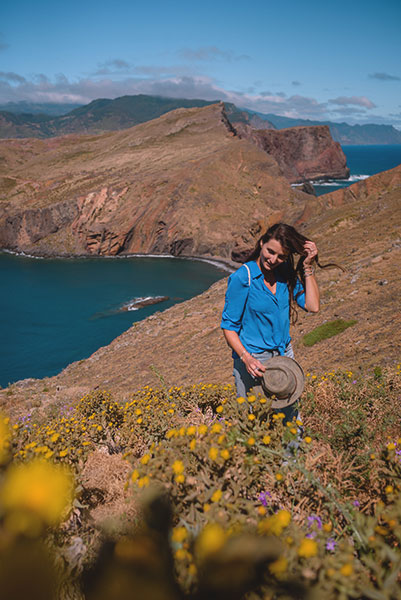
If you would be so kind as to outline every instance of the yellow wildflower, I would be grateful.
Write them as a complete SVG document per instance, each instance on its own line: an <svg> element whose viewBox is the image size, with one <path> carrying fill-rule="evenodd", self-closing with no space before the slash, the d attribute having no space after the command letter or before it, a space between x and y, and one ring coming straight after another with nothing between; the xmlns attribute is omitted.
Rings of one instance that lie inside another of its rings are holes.
<svg viewBox="0 0 401 600"><path fill-rule="evenodd" d="M248 398L248 402L251 403L255 402L256 400L256 396L254 395L249 395Z"/></svg>
<svg viewBox="0 0 401 600"><path fill-rule="evenodd" d="M27 517L29 523L29 515L39 518L44 524L54 525L60 522L70 507L73 499L74 487L72 474L64 466L52 464L42 460L36 460L29 463L12 465L6 473L0 498L5 511Z"/></svg>
<svg viewBox="0 0 401 600"><path fill-rule="evenodd" d="M141 477L143 478L138 479L138 486L141 488L149 486L150 480L148 476Z"/></svg>
<svg viewBox="0 0 401 600"><path fill-rule="evenodd" d="M220 490L216 490L213 494L211 498L211 501L214 502L219 502L222 496L222 491Z"/></svg>
<svg viewBox="0 0 401 600"><path fill-rule="evenodd" d="M149 454L146 454L141 457L140 462L142 465L146 465L150 461L150 457L151 458Z"/></svg>
<svg viewBox="0 0 401 600"><path fill-rule="evenodd" d="M280 557L275 561L270 564L268 568L271 574L277 577L279 577L285 573L287 569L288 565L288 560L284 557Z"/></svg>
<svg viewBox="0 0 401 600"><path fill-rule="evenodd" d="M222 429L222 425L219 423L214 423L211 428L212 433L220 433Z"/></svg>
<svg viewBox="0 0 401 600"><path fill-rule="evenodd" d="M180 560L184 560L187 556L188 554L186 550L182 548L180 548L176 551L175 555L176 559Z"/></svg>
<svg viewBox="0 0 401 600"><path fill-rule="evenodd" d="M217 447L212 446L209 451L209 458L212 460L216 460L219 452Z"/></svg>
<svg viewBox="0 0 401 600"><path fill-rule="evenodd" d="M283 479L283 475L281 473L277 473L276 472L275 477L277 481L281 481Z"/></svg>
<svg viewBox="0 0 401 600"><path fill-rule="evenodd" d="M291 515L289 511L285 510L279 510L276 514L260 522L258 526L260 533L272 534L276 536L281 535L282 531L288 526L291 520Z"/></svg>
<svg viewBox="0 0 401 600"><path fill-rule="evenodd" d="M196 427L194 426L189 426L187 429L186 434L189 436L195 435L196 433Z"/></svg>
<svg viewBox="0 0 401 600"><path fill-rule="evenodd" d="M262 440L263 444L267 445L270 444L271 440L271 437L269 435L265 435Z"/></svg>
<svg viewBox="0 0 401 600"><path fill-rule="evenodd" d="M182 461L181 460L177 460L173 462L172 469L175 475L178 475L183 473L184 471L184 465Z"/></svg>
<svg viewBox="0 0 401 600"><path fill-rule="evenodd" d="M203 435L207 433L208 429L207 425L203 424L198 427L198 431L200 435Z"/></svg>
<svg viewBox="0 0 401 600"><path fill-rule="evenodd" d="M394 490L393 486L389 485L388 484L385 488L385 493L387 494L391 494L395 491Z"/></svg>
<svg viewBox="0 0 401 600"><path fill-rule="evenodd" d="M68 454L69 450L67 449L65 449L61 451L60 450L59 455L60 457L64 457Z"/></svg>
<svg viewBox="0 0 401 600"><path fill-rule="evenodd" d="M249 439L248 437L247 444L251 446L255 444L255 440L256 441L254 437L250 437Z"/></svg>
<svg viewBox="0 0 401 600"><path fill-rule="evenodd" d="M243 397L238 397L237 400L238 403L241 404L245 402L245 398Z"/></svg>
<svg viewBox="0 0 401 600"><path fill-rule="evenodd" d="M375 528L375 532L379 534L380 535L384 536L388 535L389 532L388 531L386 528L380 525L377 525Z"/></svg>
<svg viewBox="0 0 401 600"><path fill-rule="evenodd" d="M196 440L197 439L193 438L190 443L189 446L190 450L193 451L195 450L196 446Z"/></svg>
<svg viewBox="0 0 401 600"><path fill-rule="evenodd" d="M185 527L181 526L182 527L176 527L173 529L172 536L172 540L175 542L181 543L187 536L187 531Z"/></svg>
<svg viewBox="0 0 401 600"><path fill-rule="evenodd" d="M216 408L216 412L218 413L222 413L223 411L224 410L222 405L220 405Z"/></svg>
<svg viewBox="0 0 401 600"><path fill-rule="evenodd" d="M219 524L211 523L206 526L198 537L195 547L198 558L202 561L209 556L219 551L223 546L226 539L226 535L222 527Z"/></svg>
<svg viewBox="0 0 401 600"><path fill-rule="evenodd" d="M349 577L353 572L353 567L351 563L346 563L341 567L340 572L343 576Z"/></svg>
<svg viewBox="0 0 401 600"><path fill-rule="evenodd" d="M248 414L248 420L252 421L255 420L255 415L253 413L249 413L251 414Z"/></svg>
<svg viewBox="0 0 401 600"><path fill-rule="evenodd" d="M220 453L221 457L225 460L228 460L230 456L228 449L222 449Z"/></svg>
<svg viewBox="0 0 401 600"><path fill-rule="evenodd" d="M178 474L175 478L175 482L179 484L181 484L185 482L185 476L182 474Z"/></svg>
<svg viewBox="0 0 401 600"><path fill-rule="evenodd" d="M316 541L312 539L308 538L304 538L301 542L301 543L298 549L298 554L300 557L307 558L317 555L318 551L318 547Z"/></svg>
<svg viewBox="0 0 401 600"><path fill-rule="evenodd" d="M51 437L51 442L57 442L58 438L59 440L60 434L58 433L54 433Z"/></svg>
<svg viewBox="0 0 401 600"><path fill-rule="evenodd" d="M306 436L304 439L305 443L310 444L312 442L312 438L310 436Z"/></svg>

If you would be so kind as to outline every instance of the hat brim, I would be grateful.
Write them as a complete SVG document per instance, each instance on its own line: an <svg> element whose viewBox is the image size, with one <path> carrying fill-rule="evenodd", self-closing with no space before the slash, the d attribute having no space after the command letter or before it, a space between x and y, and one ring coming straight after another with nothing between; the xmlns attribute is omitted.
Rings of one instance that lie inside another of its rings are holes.
<svg viewBox="0 0 401 600"><path fill-rule="evenodd" d="M272 401L272 408L277 409L285 408L291 405L299 399L304 389L305 377L302 368L297 361L292 358L284 356L276 356L269 359L265 364L267 369L280 368L290 370L294 376L296 384L293 392L287 398L283 399L273 398L265 392L261 382L252 388L252 393L256 395L260 394Z"/></svg>

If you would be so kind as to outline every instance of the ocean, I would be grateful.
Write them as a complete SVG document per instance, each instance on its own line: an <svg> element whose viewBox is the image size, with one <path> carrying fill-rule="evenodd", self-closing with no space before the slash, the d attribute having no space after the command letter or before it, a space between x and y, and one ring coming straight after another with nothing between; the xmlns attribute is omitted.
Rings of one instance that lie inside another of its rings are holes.
<svg viewBox="0 0 401 600"><path fill-rule="evenodd" d="M45 377L55 375L72 362L86 358L100 347L108 344L136 321L197 295L228 274L226 270L213 264L201 261L169 258L96 258L74 259L37 259L5 253L0 253L0 268L3 292L0 296L0 385L4 387L20 379ZM141 306L143 299L156 299L167 296L169 298L156 304Z"/></svg>
<svg viewBox="0 0 401 600"><path fill-rule="evenodd" d="M350 169L351 174L349 180L331 180L323 183L313 182L317 196L328 193L343 187L347 187L353 183L365 179L370 176L379 172L393 168L401 163L401 145L343 145L342 147L347 159L347 164Z"/></svg>

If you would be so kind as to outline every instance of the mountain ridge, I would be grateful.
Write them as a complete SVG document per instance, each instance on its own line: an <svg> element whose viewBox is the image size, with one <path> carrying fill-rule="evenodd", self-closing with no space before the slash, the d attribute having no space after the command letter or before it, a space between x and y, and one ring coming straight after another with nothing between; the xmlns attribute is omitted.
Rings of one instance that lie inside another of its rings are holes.
<svg viewBox="0 0 401 600"><path fill-rule="evenodd" d="M43 138L70 133L95 133L126 128L158 116L176 108L195 106L201 107L215 103L220 100L207 101L200 99L191 100L144 95L124 96L114 99L97 99L86 105L76 106L66 113L57 110L58 105L31 103L10 103L0 106L0 138L11 138L36 137ZM240 108L226 101L227 111L235 121L245 122L255 128L280 129L297 126L325 125L329 126L333 139L343 144L401 144L401 132L392 126L371 124L361 125L350 125L346 123L292 118L263 113L244 108ZM103 115L98 112L101 107L105 110ZM65 111L69 105L61 105ZM34 114L26 114L31 109ZM84 117L90 115L87 121ZM19 115L17 120L14 115Z"/></svg>

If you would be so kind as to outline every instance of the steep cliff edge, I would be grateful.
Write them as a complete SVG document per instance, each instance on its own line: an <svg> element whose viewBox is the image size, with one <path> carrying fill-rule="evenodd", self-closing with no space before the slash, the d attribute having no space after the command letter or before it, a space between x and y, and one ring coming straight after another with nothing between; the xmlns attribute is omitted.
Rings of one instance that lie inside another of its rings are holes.
<svg viewBox="0 0 401 600"><path fill-rule="evenodd" d="M251 141L274 158L277 162L286 178L292 183L298 183L311 180L325 180L335 178L345 178L349 177L350 172L346 164L346 158L339 143L333 141L328 126L302 126L279 130L269 129L256 129L238 122L236 128L240 136Z"/></svg>
<svg viewBox="0 0 401 600"><path fill-rule="evenodd" d="M123 253L168 253L175 255L217 256L234 260L241 258L244 248L254 243L255 237L272 222L282 220L293 223L302 221L319 204L311 196L292 189L274 158L249 141L238 136L226 116L223 103L202 108L178 109L152 121L122 131L93 136L67 136L43 140L33 139L0 141L0 247L45 255L85 254L112 255Z"/></svg>

